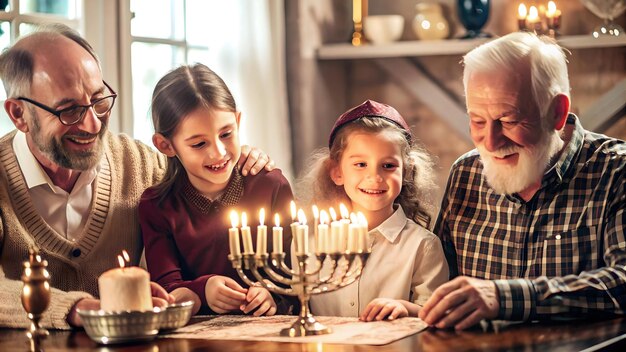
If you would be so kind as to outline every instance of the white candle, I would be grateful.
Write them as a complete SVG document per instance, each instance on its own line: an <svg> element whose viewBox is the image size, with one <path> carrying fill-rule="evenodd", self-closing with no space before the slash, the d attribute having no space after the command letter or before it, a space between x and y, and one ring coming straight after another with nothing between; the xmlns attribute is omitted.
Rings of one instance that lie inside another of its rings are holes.
<svg viewBox="0 0 626 352"><path fill-rule="evenodd" d="M278 214L276 213L274 217L275 221L275 225L273 228L273 253L282 253L283 251L283 229L280 225L280 219Z"/></svg>
<svg viewBox="0 0 626 352"><path fill-rule="evenodd" d="M238 225L238 214L233 210L230 215L232 227L229 230L229 240L230 254L234 256L239 256L241 253L240 249L239 236L239 231L237 227Z"/></svg>
<svg viewBox="0 0 626 352"><path fill-rule="evenodd" d="M342 202L340 205L340 213L342 218L340 222L342 225L340 235L339 246L338 251L342 252L346 251L347 247L349 228L350 222L349 217L349 213L347 208Z"/></svg>
<svg viewBox="0 0 626 352"><path fill-rule="evenodd" d="M358 252L358 239L360 234L361 226L358 222L356 214L352 213L350 216L351 222L348 228L348 233L347 250L350 252Z"/></svg>
<svg viewBox="0 0 626 352"><path fill-rule="evenodd" d="M101 309L105 311L148 311L153 309L150 285L150 276L144 269L137 267L123 267L124 263L122 258L118 256L120 263L120 268L111 269L105 272L99 277L98 281Z"/></svg>
<svg viewBox="0 0 626 352"><path fill-rule="evenodd" d="M264 223L265 219L265 211L263 207L259 213L260 224L257 228L257 255L267 254L267 227Z"/></svg>
<svg viewBox="0 0 626 352"><path fill-rule="evenodd" d="M328 248L329 252L335 253L340 251L340 236L342 225L338 220L337 222L337 216L335 210L331 207L329 210L332 220L330 227L330 238L331 236L330 243L330 248Z"/></svg>
<svg viewBox="0 0 626 352"><path fill-rule="evenodd" d="M316 248L319 243L318 224L319 214L319 210L317 206L313 204L312 209L314 219L313 224L314 233L313 238L314 236L314 242L316 246ZM318 246L317 251L319 254L319 248Z"/></svg>
<svg viewBox="0 0 626 352"><path fill-rule="evenodd" d="M296 255L301 255L308 254L308 227L306 224L306 217L303 210L301 208L298 212L298 216L299 224L296 229L296 239L297 237L296 246L297 244L296 251Z"/></svg>
<svg viewBox="0 0 626 352"><path fill-rule="evenodd" d="M292 222L290 226L291 236L293 242L295 242L295 243L296 252L299 247L298 240L298 239L296 235L296 230L298 225L297 218L297 214L296 205L294 201L290 201L290 207Z"/></svg>
<svg viewBox="0 0 626 352"><path fill-rule="evenodd" d="M329 225L327 224L329 220L328 215L323 209L320 214L320 224L316 227L318 228L317 241L317 253L326 253L330 252L329 235Z"/></svg>
<svg viewBox="0 0 626 352"><path fill-rule="evenodd" d="M252 254L254 253L253 249L252 238L249 225L248 227L247 224L247 216L245 212L243 212L241 216L241 220L242 224L241 228L242 238L244 250L244 254Z"/></svg>
<svg viewBox="0 0 626 352"><path fill-rule="evenodd" d="M360 230L358 242L358 248L362 250L363 252L367 252L369 251L368 228L368 223L366 218L363 213L359 212L357 214L357 218L360 226Z"/></svg>

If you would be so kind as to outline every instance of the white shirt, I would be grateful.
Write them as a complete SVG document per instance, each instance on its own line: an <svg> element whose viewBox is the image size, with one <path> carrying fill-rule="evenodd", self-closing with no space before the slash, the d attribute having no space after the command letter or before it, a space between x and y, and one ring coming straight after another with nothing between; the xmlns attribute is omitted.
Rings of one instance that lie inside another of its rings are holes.
<svg viewBox="0 0 626 352"><path fill-rule="evenodd" d="M379 297L411 301L422 306L437 287L448 280L449 271L440 240L431 232L407 218L400 205L387 220L369 232L371 253L359 280L346 287L330 292L312 296L310 302L311 310L315 315L357 317L372 300ZM327 274L329 268L325 265L322 275Z"/></svg>
<svg viewBox="0 0 626 352"><path fill-rule="evenodd" d="M87 171L82 171L70 194L53 183L28 147L25 134L18 130L13 141L13 147L17 160L26 182L30 196L36 210L48 225L64 238L75 241L79 239L90 209L93 193L93 183L97 174L98 166Z"/></svg>

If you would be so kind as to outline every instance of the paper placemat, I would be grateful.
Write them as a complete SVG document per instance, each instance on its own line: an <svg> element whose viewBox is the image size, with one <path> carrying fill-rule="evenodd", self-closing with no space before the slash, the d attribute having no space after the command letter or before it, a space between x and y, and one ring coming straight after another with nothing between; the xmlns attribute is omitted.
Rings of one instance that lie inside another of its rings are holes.
<svg viewBox="0 0 626 352"><path fill-rule="evenodd" d="M303 343L328 343L362 345L384 345L424 330L428 325L418 318L403 318L390 321L360 322L358 318L338 317L315 317L318 321L332 329L332 333L323 335L300 337L288 337L280 336L280 331L290 326L298 317L281 315L268 317L260 317L226 315L208 318L207 320L178 329L174 333L162 336L169 338L230 340L242 340Z"/></svg>

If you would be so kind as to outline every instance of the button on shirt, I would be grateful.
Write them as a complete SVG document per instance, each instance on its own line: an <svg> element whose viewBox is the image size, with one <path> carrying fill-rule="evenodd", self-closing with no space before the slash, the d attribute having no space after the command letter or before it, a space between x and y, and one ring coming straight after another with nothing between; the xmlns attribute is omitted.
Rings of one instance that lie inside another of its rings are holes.
<svg viewBox="0 0 626 352"><path fill-rule="evenodd" d="M439 240L434 234L407 218L401 206L398 205L394 213L380 225L369 232L371 248L371 253L359 280L345 287L332 292L311 296L311 311L317 315L358 317L360 312L374 299L379 297L406 300L423 305L437 287L448 280L448 266ZM321 275L326 276L331 270L326 264Z"/></svg>
<svg viewBox="0 0 626 352"><path fill-rule="evenodd" d="M453 165L439 216L433 231L441 237L451 270L452 276L461 275L495 280L500 299L499 319L514 320L546 319L556 315L567 316L578 316L600 311L623 314L626 307L626 142L585 131L574 115L569 115L565 130L567 143L557 162L544 176L541 187L531 200L524 202L520 197L496 194L488 185L482 173L483 169L478 153L473 151L461 157Z"/></svg>
<svg viewBox="0 0 626 352"><path fill-rule="evenodd" d="M93 192L93 183L97 174L97 167L82 172L70 193L53 184L51 180L28 147L25 134L18 131L13 140L13 146L18 162L23 174L34 206L38 213L50 227L63 237L72 241L79 241L90 208Z"/></svg>

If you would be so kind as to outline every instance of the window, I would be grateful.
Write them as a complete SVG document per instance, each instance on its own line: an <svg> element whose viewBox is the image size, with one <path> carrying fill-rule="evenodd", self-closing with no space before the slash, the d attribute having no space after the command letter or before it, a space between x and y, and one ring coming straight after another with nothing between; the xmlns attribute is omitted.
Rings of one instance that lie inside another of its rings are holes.
<svg viewBox="0 0 626 352"><path fill-rule="evenodd" d="M207 61L203 60L209 52L207 43L210 39L208 35L212 28L206 14L215 13L215 7L219 6L222 13L226 2L201 0L131 0L130 4L132 13L131 28L131 62L133 102L133 136L149 145L154 131L149 110L153 90L158 80L170 70L182 64Z"/></svg>
<svg viewBox="0 0 626 352"><path fill-rule="evenodd" d="M82 8L83 4L82 0L0 0L0 52L7 47L18 37L31 31L36 25L46 23L63 23L81 32L82 32ZM1 136L14 129L14 125L6 114L5 110L1 107L0 112L0 136ZM0 100L3 101L7 98L4 89L0 89Z"/></svg>

